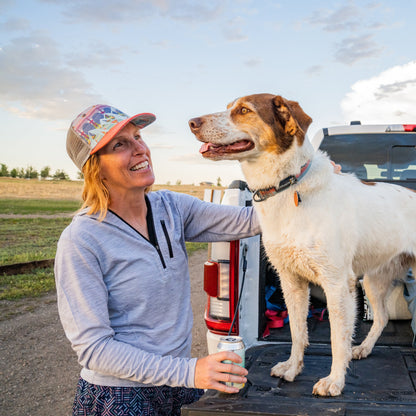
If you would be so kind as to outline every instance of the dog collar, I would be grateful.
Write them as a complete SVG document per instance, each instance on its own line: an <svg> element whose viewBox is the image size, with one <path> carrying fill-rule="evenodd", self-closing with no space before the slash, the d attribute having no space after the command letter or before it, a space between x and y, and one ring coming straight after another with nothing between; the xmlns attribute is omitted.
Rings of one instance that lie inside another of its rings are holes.
<svg viewBox="0 0 416 416"><path fill-rule="evenodd" d="M273 186L268 188L265 188L254 191L253 198L254 202L261 202L285 190L291 186L296 184L307 172L309 169L311 164L311 160L308 160L301 168L299 175L293 175L289 176L281 181L279 183L278 187Z"/></svg>

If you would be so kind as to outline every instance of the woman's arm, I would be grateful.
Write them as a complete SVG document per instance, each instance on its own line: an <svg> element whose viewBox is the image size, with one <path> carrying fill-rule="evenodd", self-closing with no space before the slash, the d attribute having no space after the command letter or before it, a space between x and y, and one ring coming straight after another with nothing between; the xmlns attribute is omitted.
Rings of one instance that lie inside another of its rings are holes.
<svg viewBox="0 0 416 416"><path fill-rule="evenodd" d="M147 384L194 387L194 380L196 359L180 358L175 358L171 356L162 356L145 351L127 343L115 339L115 332L111 326L108 308L108 293L96 256L90 248L70 236L68 231L61 238L59 242L55 262L55 273L58 301L59 314L66 334L78 356L78 361L85 368L106 375Z"/></svg>
<svg viewBox="0 0 416 416"><path fill-rule="evenodd" d="M178 209L183 218L185 233L185 237L187 241L213 242L216 241L230 241L242 238L250 237L260 233L260 225L257 216L253 207L245 207L226 205L221 205L202 201L197 198L183 194L176 194Z"/></svg>

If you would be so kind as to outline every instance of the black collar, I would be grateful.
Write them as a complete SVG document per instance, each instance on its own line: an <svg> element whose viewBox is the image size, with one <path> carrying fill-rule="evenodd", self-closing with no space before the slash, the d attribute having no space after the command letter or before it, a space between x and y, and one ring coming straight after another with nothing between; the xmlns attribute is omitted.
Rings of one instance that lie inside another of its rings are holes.
<svg viewBox="0 0 416 416"><path fill-rule="evenodd" d="M308 160L307 163L302 166L299 175L292 175L287 177L281 181L279 183L278 187L273 186L268 188L265 188L253 191L254 192L253 197L254 202L261 202L283 191L293 185L297 183L308 171L311 164L311 160Z"/></svg>

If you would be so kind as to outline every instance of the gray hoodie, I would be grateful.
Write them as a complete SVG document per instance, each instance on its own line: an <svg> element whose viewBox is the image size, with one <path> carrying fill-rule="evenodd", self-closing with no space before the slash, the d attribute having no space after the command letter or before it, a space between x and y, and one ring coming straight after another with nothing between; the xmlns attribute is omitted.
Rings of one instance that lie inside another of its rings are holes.
<svg viewBox="0 0 416 416"><path fill-rule="evenodd" d="M149 241L110 210L102 222L98 222L98 215L87 215L85 211L76 215L60 237L55 260L55 274L60 318L66 334L78 356L78 360L82 367L81 377L93 384L109 386L152 386L161 385L195 387L194 380L196 358L190 358L192 325L193 321L190 297L190 282L185 241L229 241L254 235L260 232L258 220L251 207L238 207L206 203L188 195L164 191L147 194Z"/></svg>

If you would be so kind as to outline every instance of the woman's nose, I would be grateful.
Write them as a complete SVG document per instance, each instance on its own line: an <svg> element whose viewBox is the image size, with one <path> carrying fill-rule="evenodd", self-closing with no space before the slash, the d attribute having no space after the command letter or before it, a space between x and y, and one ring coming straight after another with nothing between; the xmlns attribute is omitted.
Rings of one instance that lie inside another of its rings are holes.
<svg viewBox="0 0 416 416"><path fill-rule="evenodd" d="M139 140L135 140L134 142L133 151L136 153L141 154L146 152L147 147L143 141Z"/></svg>

